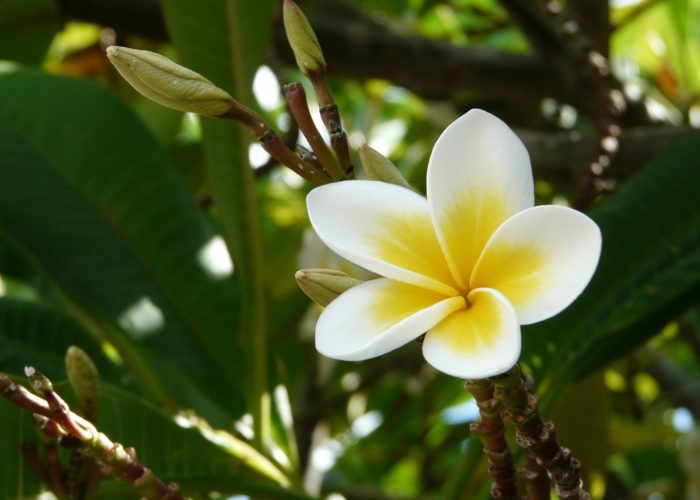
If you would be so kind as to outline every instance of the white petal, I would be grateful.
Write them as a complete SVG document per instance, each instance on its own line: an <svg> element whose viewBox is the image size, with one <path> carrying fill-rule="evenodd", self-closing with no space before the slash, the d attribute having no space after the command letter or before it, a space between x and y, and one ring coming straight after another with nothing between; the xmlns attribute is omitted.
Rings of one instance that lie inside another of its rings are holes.
<svg viewBox="0 0 700 500"><path fill-rule="evenodd" d="M498 228L486 247L474 270L471 281L471 287L486 287L498 289L514 306L521 324L528 324L540 321L555 315L568 306L584 289L593 275L599 259L602 241L599 227L588 216L569 208L551 205L531 208L515 215Z"/></svg>
<svg viewBox="0 0 700 500"><path fill-rule="evenodd" d="M345 181L319 187L311 191L307 198L307 207L311 223L322 241L335 252L358 265L383 276L407 283L425 287L447 295L455 295L452 277L436 237L429 214L426 199L411 190L391 184L375 181Z"/></svg>
<svg viewBox="0 0 700 500"><path fill-rule="evenodd" d="M529 156L523 144L509 127L498 118L481 110L473 109L451 124L441 135L435 145L429 161L427 184L427 190L431 213L438 237L451 269L461 287L468 283L471 270L492 233L509 217L519 211L534 206L534 190Z"/></svg>
<svg viewBox="0 0 700 500"><path fill-rule="evenodd" d="M453 313L428 332L423 343L423 353L426 360L439 371L454 376L464 378L484 378L505 372L517 362L521 348L521 340L520 329L514 309L498 291L484 288L472 290L469 294L470 308Z"/></svg>
<svg viewBox="0 0 700 500"><path fill-rule="evenodd" d="M321 354L335 359L355 361L375 357L397 348L418 337L452 312L466 306L463 297L446 297L430 290L405 284L385 278L365 282L348 290L336 299L322 312L316 327L316 348Z"/></svg>

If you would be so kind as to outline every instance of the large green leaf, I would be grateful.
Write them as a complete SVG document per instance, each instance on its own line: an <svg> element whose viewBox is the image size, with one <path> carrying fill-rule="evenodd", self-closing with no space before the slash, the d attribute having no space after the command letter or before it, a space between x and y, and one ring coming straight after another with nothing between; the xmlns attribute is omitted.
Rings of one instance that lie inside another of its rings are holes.
<svg viewBox="0 0 700 500"><path fill-rule="evenodd" d="M614 195L604 200L592 210L590 215L599 225L603 234L603 251L597 272L584 294L566 311L553 319L525 329L524 336L526 357L538 371L538 378L545 377L558 388L573 379L579 378L641 344L700 297L700 186L697 159L700 154L700 137L695 136L678 143L656 159Z"/></svg>
<svg viewBox="0 0 700 500"><path fill-rule="evenodd" d="M221 221L227 245L237 264L237 275L240 283L243 314L239 330L248 354L251 378L249 392L250 409L257 427L256 438L262 441L266 409L264 394L267 390L266 316L263 287L264 283L259 219L252 172L248 162L248 145L251 139L247 131L242 126L225 121L204 120L205 172L207 187L213 197L215 210ZM163 5L169 31L185 65L204 75L240 101L251 105L253 76L265 53L271 31L271 13L275 3L271 0L204 0L196 3L186 0L166 0Z"/></svg>
<svg viewBox="0 0 700 500"><path fill-rule="evenodd" d="M0 244L11 245L47 277L73 313L99 334L106 335L118 346L131 345L129 353L122 352L127 363L142 357L139 370L168 387L169 397L186 406L195 404L174 374L185 374L206 395L232 416L242 413L243 376L241 351L232 332L237 320L237 290L231 277L213 271L204 258L217 236L161 148L129 109L111 94L94 84L32 72L20 72L0 78L0 95L12 97L0 101Z"/></svg>
<svg viewBox="0 0 700 500"><path fill-rule="evenodd" d="M98 428L114 440L136 449L139 460L166 481L178 481L186 495L196 496L214 490L227 495L242 493L253 494L266 491L270 498L304 498L304 496L275 487L241 464L234 451L228 448L225 439L218 437L219 445L206 438L206 432L190 425L183 427L177 424L168 416L150 404L130 394L111 386L101 386ZM23 442L37 442L37 436L31 415L11 405L0 399L0 427L4 430L0 445L0 499L16 499L38 493L41 484L24 463L19 452ZM108 480L100 490L99 498L138 498L128 486ZM57 384L57 390L72 404L70 390L66 383Z"/></svg>
<svg viewBox="0 0 700 500"><path fill-rule="evenodd" d="M64 358L67 348L73 345L77 345L89 354L96 363L103 379L105 374L114 372L114 368L101 352L99 344L73 320L61 311L43 304L9 298L0 298L0 371L19 372L26 365L41 366L44 373L53 378L65 378Z"/></svg>

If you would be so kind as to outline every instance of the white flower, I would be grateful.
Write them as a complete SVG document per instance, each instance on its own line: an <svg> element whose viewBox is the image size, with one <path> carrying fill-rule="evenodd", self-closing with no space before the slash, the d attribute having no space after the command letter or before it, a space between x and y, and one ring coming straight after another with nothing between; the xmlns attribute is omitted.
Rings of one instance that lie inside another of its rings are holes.
<svg viewBox="0 0 700 500"><path fill-rule="evenodd" d="M422 351L428 363L444 373L465 378L483 378L504 372L516 363L521 351L520 326L544 320L566 308L584 289L594 272L600 255L601 235L597 225L583 213L561 206L534 206L533 182L528 153L519 139L501 120L481 110L472 110L451 124L438 139L428 164L427 199L406 188L375 181L347 181L317 187L308 195L307 206L312 225L323 242L341 256L383 277L353 287L333 301L323 312L316 327L316 347L323 355L340 360L365 360L391 351L427 332Z"/></svg>

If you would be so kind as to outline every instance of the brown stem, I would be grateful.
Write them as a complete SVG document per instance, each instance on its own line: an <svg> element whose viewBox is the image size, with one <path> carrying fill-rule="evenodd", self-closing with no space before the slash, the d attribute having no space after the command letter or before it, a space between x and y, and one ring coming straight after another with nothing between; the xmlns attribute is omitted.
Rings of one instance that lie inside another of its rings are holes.
<svg viewBox="0 0 700 500"><path fill-rule="evenodd" d="M340 167L336 159L328 146L323 139L312 119L309 109L305 91L302 85L296 81L284 86L284 94L291 113L299 127L311 146L316 156L327 173L331 176L332 180L340 180L345 177L345 173Z"/></svg>
<svg viewBox="0 0 700 500"><path fill-rule="evenodd" d="M12 381L5 374L0 374L0 391L7 400L19 407L37 414L37 419L48 437L69 432L71 438L78 441L82 446L82 452L98 461L112 475L132 485L141 496L149 500L185 500L176 484L166 485L151 471L137 460L133 451L125 449L120 443L113 442L109 437L97 430L93 424L72 412L68 406L55 392L50 381L34 369L29 368L25 371L30 378L33 388L42 392L45 399L36 396Z"/></svg>
<svg viewBox="0 0 700 500"><path fill-rule="evenodd" d="M516 429L516 441L538 464L545 468L555 485L557 493L561 499L590 500L590 494L583 489L583 483L580 477L580 462L573 457L570 450L560 445L556 440L554 424L550 421L543 421L539 414L537 397L528 391L520 368L518 364L505 373L489 379L494 385L494 397L504 405L503 416L514 422Z"/></svg>
<svg viewBox="0 0 700 500"><path fill-rule="evenodd" d="M345 176L351 179L355 178L355 175L353 165L351 164L348 146L347 135L342 129L337 132L331 134L331 144L338 157L345 174Z"/></svg>
<svg viewBox="0 0 700 500"><path fill-rule="evenodd" d="M489 473L493 479L491 493L494 498L511 499L515 500L519 498L516 481L516 476L511 453L505 438L505 428L503 420L500 414L501 408L501 403L494 398L494 385L485 380L470 380L465 383L465 388L472 393L478 405L481 418L480 422L471 424L471 431L480 436L489 462Z"/></svg>
<svg viewBox="0 0 700 500"><path fill-rule="evenodd" d="M311 165L307 164L292 152L274 131L269 126L260 115L251 109L236 102L235 104L227 114L218 117L224 119L231 119L239 122L246 126L249 130L257 139L265 150L274 158L282 164L286 166L299 175L315 185L321 185L329 182L329 179L323 174L315 170Z"/></svg>
<svg viewBox="0 0 700 500"><path fill-rule="evenodd" d="M551 496L550 493L550 483L545 469L537 463L534 457L530 454L527 455L527 463L519 469L519 475L525 480L528 500L549 500Z"/></svg>
<svg viewBox="0 0 700 500"><path fill-rule="evenodd" d="M327 78L325 68L320 70L307 73L311 82L319 105L319 109L322 120L331 138L331 144L343 170L348 176L353 177L352 168L349 155L349 150L346 134L343 132L341 118L333 97Z"/></svg>
<svg viewBox="0 0 700 500"><path fill-rule="evenodd" d="M311 151L300 145L297 145L297 153L303 161L309 164L314 168L321 172L325 172L324 168L315 154Z"/></svg>
<svg viewBox="0 0 700 500"><path fill-rule="evenodd" d="M319 171L310 164L292 152L272 130L269 130L258 138L263 148L273 157L296 173L316 186L328 183L330 180L323 172Z"/></svg>

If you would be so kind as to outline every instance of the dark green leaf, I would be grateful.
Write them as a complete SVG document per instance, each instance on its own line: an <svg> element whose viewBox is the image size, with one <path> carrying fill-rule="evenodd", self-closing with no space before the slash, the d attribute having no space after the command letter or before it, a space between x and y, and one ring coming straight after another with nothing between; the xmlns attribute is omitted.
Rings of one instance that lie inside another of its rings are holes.
<svg viewBox="0 0 700 500"><path fill-rule="evenodd" d="M700 297L700 183L697 178L697 158L700 153L700 137L695 136L678 143L652 162L617 193L601 202L590 214L599 225L603 234L603 251L597 272L584 294L567 311L552 319L525 329L526 355L541 376L545 376L558 387L575 378L579 378L641 344Z"/></svg>
<svg viewBox="0 0 700 500"><path fill-rule="evenodd" d="M31 72L19 72L0 79L0 95L13 96L0 101L0 240L18 250L48 278L84 323L89 322L118 345L128 342L145 346L149 359L140 365L170 389L169 397L188 407L192 402L172 376L173 371L185 374L204 393L232 416L242 413L242 356L234 334L237 307L236 288L230 276L222 276L208 268L202 255L216 239L216 234L158 144L124 104L94 84ZM140 352L134 348L125 359L128 364ZM155 359L161 359L164 368L151 366Z"/></svg>
<svg viewBox="0 0 700 500"><path fill-rule="evenodd" d="M75 345L86 351L95 362L103 377L108 372L113 372L114 368L101 352L99 344L74 321L61 311L42 304L9 298L0 298L0 363L0 371L20 372L25 365L41 366L44 373L53 378L65 378L64 357L68 347Z"/></svg>

